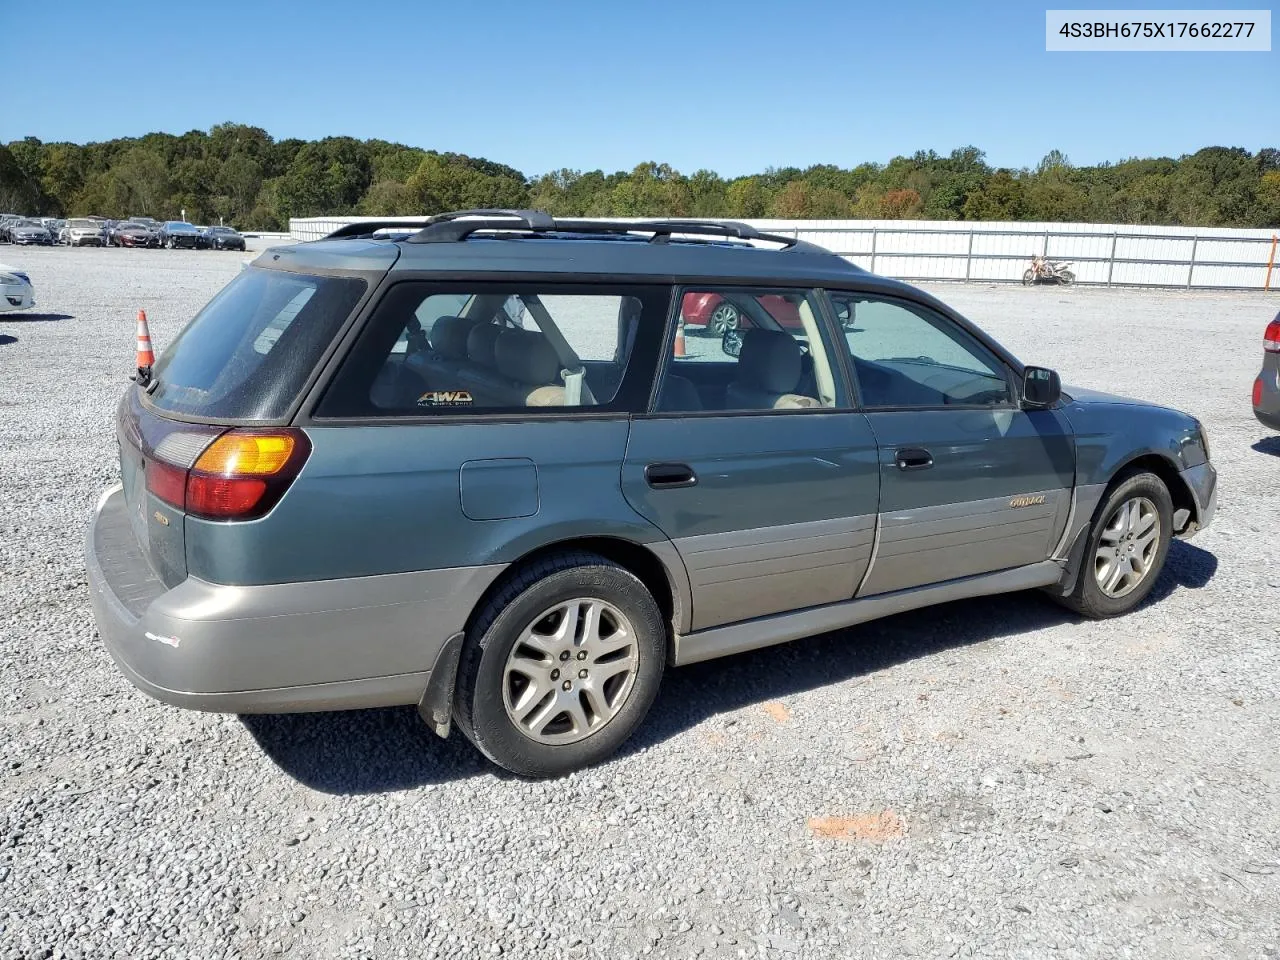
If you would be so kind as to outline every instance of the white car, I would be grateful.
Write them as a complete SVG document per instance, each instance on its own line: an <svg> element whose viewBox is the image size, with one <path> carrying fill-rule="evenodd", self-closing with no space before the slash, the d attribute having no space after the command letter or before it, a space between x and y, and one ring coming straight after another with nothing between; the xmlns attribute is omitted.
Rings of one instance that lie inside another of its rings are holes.
<svg viewBox="0 0 1280 960"><path fill-rule="evenodd" d="M71 246L75 247L87 244L97 246L106 246L104 226L100 222L86 218L76 218L68 220L65 229L66 242Z"/></svg>
<svg viewBox="0 0 1280 960"><path fill-rule="evenodd" d="M28 275L16 268L0 263L0 313L29 309L35 305L34 288Z"/></svg>

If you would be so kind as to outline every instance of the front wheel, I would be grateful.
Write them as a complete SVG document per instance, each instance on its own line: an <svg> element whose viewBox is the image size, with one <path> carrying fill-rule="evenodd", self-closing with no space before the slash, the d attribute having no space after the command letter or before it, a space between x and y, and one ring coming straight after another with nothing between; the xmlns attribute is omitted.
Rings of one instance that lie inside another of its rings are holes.
<svg viewBox="0 0 1280 960"><path fill-rule="evenodd" d="M630 571L597 554L576 551L557 554L517 570L484 605L468 635L459 666L454 713L460 729L491 761L521 776L553 778L601 761L613 754L640 724L656 696L665 664L666 632L660 610L644 584Z"/></svg>
<svg viewBox="0 0 1280 960"><path fill-rule="evenodd" d="M707 326L709 333L717 337L722 337L727 333L734 332L739 328L741 321L740 313L737 307L726 301L721 301L711 312Z"/></svg>
<svg viewBox="0 0 1280 960"><path fill-rule="evenodd" d="M1035 270L1027 269L1022 276L1022 281L1023 285L1031 285L1035 279Z"/></svg>
<svg viewBox="0 0 1280 960"><path fill-rule="evenodd" d="M1134 473L1117 482L1095 515L1074 590L1060 602L1082 615L1097 619L1121 615L1137 607L1151 591L1164 565L1172 535L1172 499L1164 482L1155 474L1143 471Z"/></svg>

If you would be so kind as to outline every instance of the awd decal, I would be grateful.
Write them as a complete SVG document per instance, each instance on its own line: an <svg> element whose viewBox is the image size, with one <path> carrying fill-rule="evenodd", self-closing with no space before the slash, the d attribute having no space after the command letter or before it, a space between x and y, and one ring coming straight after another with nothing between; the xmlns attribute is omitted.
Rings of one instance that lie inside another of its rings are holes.
<svg viewBox="0 0 1280 960"><path fill-rule="evenodd" d="M439 406L468 405L474 403L473 398L469 391L459 390L449 390L447 391L429 391L420 396L417 401L417 406Z"/></svg>
<svg viewBox="0 0 1280 960"><path fill-rule="evenodd" d="M1045 494L1037 494L1035 495L1023 495L1012 497L1008 504L1012 508L1020 508L1044 504L1046 499Z"/></svg>

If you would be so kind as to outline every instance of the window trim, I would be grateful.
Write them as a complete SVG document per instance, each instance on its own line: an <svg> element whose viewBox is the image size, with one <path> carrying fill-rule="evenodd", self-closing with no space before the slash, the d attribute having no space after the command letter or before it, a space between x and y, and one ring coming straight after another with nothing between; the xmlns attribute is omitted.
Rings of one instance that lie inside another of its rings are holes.
<svg viewBox="0 0 1280 960"><path fill-rule="evenodd" d="M838 289L826 288L822 291L827 299L830 326L837 332L844 348L841 358L847 378L854 387L859 409L865 413L929 411L990 411L1021 410L1016 372L1005 357L998 353L952 317L930 304L913 299L880 292L842 287ZM979 357L988 360L994 369L1002 373L1006 386L1006 401L999 404L870 405L865 402L865 395L858 377L852 349L839 322L834 300L840 294L889 303L916 314L923 321L939 328L945 337L949 335L963 348L971 350ZM939 322L934 323L915 311L923 311Z"/></svg>
<svg viewBox="0 0 1280 960"><path fill-rule="evenodd" d="M637 419L712 418L755 416L786 416L843 413L856 409L854 393L842 359L831 360L831 353L848 353L847 346L841 344L843 351L832 341L832 326L825 314L830 308L822 288L816 285L748 282L695 282L683 281L672 285L673 294L666 322L666 330L659 356L659 366L654 377L647 407L643 413L635 415ZM827 356L837 394L834 405L804 408L678 411L663 411L656 409L664 379L675 366L674 343L685 296L690 293L715 292L720 289L765 293L794 291L803 293L816 303L815 317Z"/></svg>
<svg viewBox="0 0 1280 960"><path fill-rule="evenodd" d="M641 281L603 277L549 277L545 274L530 278L513 279L510 275L474 279L390 273L364 306L355 325L347 332L307 398L304 410L294 421L299 426L331 427L342 426L378 426L571 420L624 420L643 411L645 395L651 395L656 363L657 337L645 337L643 322L638 329L622 379L611 403L574 407L490 407L458 412L321 415L320 410L326 397L338 382L344 367L372 329L381 308L403 287L420 287L424 298L440 294L459 293L501 293L512 288L532 289L543 295L597 295L628 296L627 290L642 288L655 296L664 295L670 298L673 285L658 278ZM629 377L635 377L630 398L623 391Z"/></svg>

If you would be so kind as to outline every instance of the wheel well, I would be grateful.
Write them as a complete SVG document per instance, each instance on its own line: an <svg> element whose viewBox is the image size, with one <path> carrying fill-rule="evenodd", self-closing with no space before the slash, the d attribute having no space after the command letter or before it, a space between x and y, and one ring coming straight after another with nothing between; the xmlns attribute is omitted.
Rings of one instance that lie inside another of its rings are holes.
<svg viewBox="0 0 1280 960"><path fill-rule="evenodd" d="M575 550L582 550L598 554L629 570L643 583L653 597L668 627L668 649L672 649L676 609L675 592L662 561L643 545L613 537L586 537L552 543L527 553L511 564L507 571L492 584L478 600L468 618L466 626L469 631L478 613L516 570L552 554Z"/></svg>
<svg viewBox="0 0 1280 960"><path fill-rule="evenodd" d="M1127 462L1113 477L1109 486L1114 486L1121 478L1137 472L1147 471L1153 473L1163 481L1170 494L1174 510L1186 509L1189 513L1189 518L1193 521L1198 519L1195 501L1190 490L1174 464L1164 457L1156 454L1148 454Z"/></svg>

